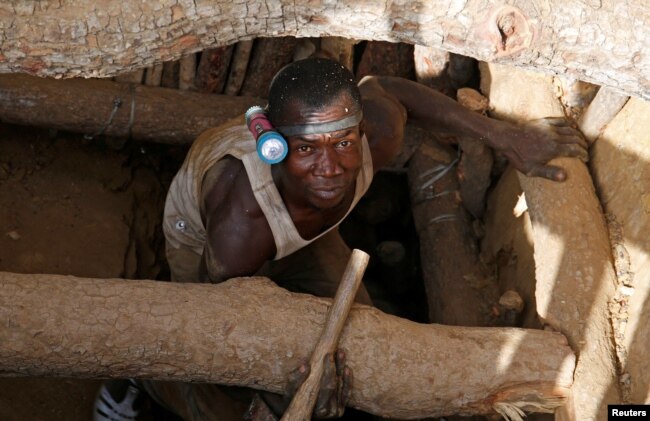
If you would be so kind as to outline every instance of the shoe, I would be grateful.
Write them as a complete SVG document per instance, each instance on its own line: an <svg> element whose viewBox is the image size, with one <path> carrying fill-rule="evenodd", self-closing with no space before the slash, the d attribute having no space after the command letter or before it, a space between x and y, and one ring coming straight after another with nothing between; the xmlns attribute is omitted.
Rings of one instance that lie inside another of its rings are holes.
<svg viewBox="0 0 650 421"><path fill-rule="evenodd" d="M93 416L93 421L135 421L140 413L141 399L143 393L134 380L130 379L111 380L103 383L95 401Z"/></svg>

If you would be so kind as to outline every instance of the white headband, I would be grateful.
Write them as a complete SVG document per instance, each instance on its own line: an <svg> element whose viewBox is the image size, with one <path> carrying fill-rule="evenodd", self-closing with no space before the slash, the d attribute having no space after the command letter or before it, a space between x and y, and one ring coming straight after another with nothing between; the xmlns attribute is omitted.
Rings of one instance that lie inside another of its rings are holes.
<svg viewBox="0 0 650 421"><path fill-rule="evenodd" d="M362 110L359 110L358 112L342 119L323 123L299 125L275 127L277 128L274 128L285 136L306 135L327 133L353 127L359 124L363 118Z"/></svg>

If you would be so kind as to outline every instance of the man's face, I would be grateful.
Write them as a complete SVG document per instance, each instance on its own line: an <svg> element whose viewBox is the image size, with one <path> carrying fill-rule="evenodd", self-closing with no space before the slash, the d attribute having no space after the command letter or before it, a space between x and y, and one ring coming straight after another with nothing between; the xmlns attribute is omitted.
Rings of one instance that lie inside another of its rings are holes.
<svg viewBox="0 0 650 421"><path fill-rule="evenodd" d="M327 133L290 136L286 138L289 148L288 156L282 163L282 179L284 191L289 194L289 200L301 200L318 209L331 209L342 203L346 195L352 188L362 164L362 151L361 134L358 126ZM353 104L347 95L343 95L329 106L319 109L310 109L297 102L289 107L284 125L294 125L315 124L339 120L353 114Z"/></svg>

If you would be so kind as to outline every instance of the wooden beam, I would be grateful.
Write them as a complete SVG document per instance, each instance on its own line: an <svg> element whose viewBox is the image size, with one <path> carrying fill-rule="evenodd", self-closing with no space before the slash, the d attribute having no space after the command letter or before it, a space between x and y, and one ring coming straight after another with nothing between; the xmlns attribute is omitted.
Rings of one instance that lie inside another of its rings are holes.
<svg viewBox="0 0 650 421"><path fill-rule="evenodd" d="M607 403L622 401L618 385L618 377L608 303L614 296L616 282L608 233L603 214L590 174L585 164L576 158L559 158L551 163L562 167L568 172L567 180L561 183L520 175L519 180L523 189L532 224L535 266L537 312L545 324L566 334L572 347L579 355L571 404L561 410L560 419L573 420L600 419L607 410ZM522 122L529 120L549 117L564 118L564 111L557 97L551 76L519 70L493 64L481 65L483 90L490 99L490 108L500 117Z"/></svg>
<svg viewBox="0 0 650 421"><path fill-rule="evenodd" d="M238 278L216 285L109 279L89 279L55 275L35 275L0 272L0 373L5 376L127 377L215 383L253 387L279 393L287 392L289 373L307 359L322 330L331 300L286 291L265 278ZM511 328L468 328L416 323L383 313L369 306L353 305L340 341L355 378L349 405L368 412L401 419L430 417L452 414L491 414L498 408L518 407L534 410L536 404L549 411L562 404L572 384L574 356L561 333Z"/></svg>
<svg viewBox="0 0 650 421"><path fill-rule="evenodd" d="M17 0L0 5L0 72L26 72L43 76L84 77L111 76L163 61L178 59L184 54L259 37L314 37L337 36L351 39L404 42L442 49L481 60L499 62L566 76L612 87L632 95L650 98L650 61L647 26L650 19L650 2L639 0L625 2L551 0L541 3L530 0L518 2L516 6L499 3L486 5L482 0L451 2L444 0L398 2L341 0L336 2L306 0L240 1L220 0L209 2L180 0L168 8L157 2L142 2L127 7L122 0L47 2Z"/></svg>
<svg viewBox="0 0 650 421"><path fill-rule="evenodd" d="M437 144L434 136L428 131L407 126L406 136L424 138L419 148L409 161L408 172L409 186L413 216L419 239L423 278L426 290L430 321L447 325L470 326L494 326L496 317L491 313L492 307L498 305L498 292L494 281L486 266L479 260L479 253L469 214L463 207L459 193L459 183L457 173L457 153L451 147Z"/></svg>
<svg viewBox="0 0 650 421"><path fill-rule="evenodd" d="M25 75L0 75L0 121L10 123L52 128L82 133L92 136L103 135L174 144L190 143L205 129L216 126L234 117L242 116L248 107L265 102L259 98L204 94L174 89L129 85L102 80L60 80L46 79Z"/></svg>
<svg viewBox="0 0 650 421"><path fill-rule="evenodd" d="M594 142L600 135L606 127L614 118L627 102L629 97L604 86L598 92L581 117L578 123L581 131L590 142Z"/></svg>

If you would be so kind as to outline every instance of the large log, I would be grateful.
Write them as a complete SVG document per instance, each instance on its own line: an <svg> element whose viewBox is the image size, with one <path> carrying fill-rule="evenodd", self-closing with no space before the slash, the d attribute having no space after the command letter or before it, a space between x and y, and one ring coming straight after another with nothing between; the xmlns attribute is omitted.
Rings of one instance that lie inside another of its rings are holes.
<svg viewBox="0 0 650 421"><path fill-rule="evenodd" d="M650 103L632 97L604 129L594 145L591 165L596 183L604 208L607 213L618 281L616 294L610 305L619 361L623 374L620 380L624 399L630 402L650 404L650 372L647 367L650 356L650 289L650 240L647 234L650 229L650 122ZM618 98L622 103L625 98Z"/></svg>
<svg viewBox="0 0 650 421"><path fill-rule="evenodd" d="M571 403L559 413L560 419L600 419L606 411L606 404L621 402L616 361L608 303L613 298L616 281L607 229L602 210L587 166L576 158L560 158L554 163L566 169L568 176L566 181L561 183L520 175L519 179L524 192L532 224L535 263L537 312L544 323L566 334L572 347L579 355ZM493 64L482 65L482 88L489 98L492 110L498 117L520 121L548 117L564 117L564 111L555 93L552 77Z"/></svg>
<svg viewBox="0 0 650 421"><path fill-rule="evenodd" d="M273 78L280 69L292 61L294 49L297 44L297 40L290 37L282 38L262 38L255 41L248 65L245 78L240 91L241 95L257 96L266 98L270 84Z"/></svg>
<svg viewBox="0 0 650 421"><path fill-rule="evenodd" d="M287 392L289 373L307 359L322 330L331 300L289 292L262 278L239 278L219 285L166 283L153 281L105 280L78 278L55 275L29 275L0 272L0 373L5 376L127 377L206 382L247 386L279 393ZM517 406L532 410L550 410L562 404L572 384L574 356L562 335L553 332L510 328L471 328L420 324L385 314L370 306L354 305L340 341L340 346L347 350L347 363L354 372L355 380L350 399L351 406L376 414L404 419L454 414L487 414Z"/></svg>
<svg viewBox="0 0 650 421"><path fill-rule="evenodd" d="M190 143L205 129L218 125L245 112L248 107L265 102L259 98L204 94L173 89L128 85L101 80L53 80L24 75L0 75L0 121L66 130L91 135L104 135L175 144Z"/></svg>
<svg viewBox="0 0 650 421"><path fill-rule="evenodd" d="M46 76L110 76L157 62L177 59L190 52L221 46L252 38L285 36L308 37L338 36L353 39L405 42L443 49L480 60L514 64L617 88L631 94L650 98L650 55L646 54L650 34L646 29L650 23L650 4L643 0L620 2L599 0L574 2L551 0L541 3L531 0L517 2L517 7L503 4L487 4L481 0L452 2L444 0L396 2L343 0L335 2L306 0L236 1L227 0L209 1L180 0L172 2L140 2L73 0L62 2L36 2L29 0L17 0L0 4L0 72L26 72Z"/></svg>
<svg viewBox="0 0 650 421"><path fill-rule="evenodd" d="M426 290L430 321L449 325L470 326L487 326L495 324L490 309L497 304L498 294L493 278L479 259L479 254L469 215L462 205L460 198L458 178L456 173L457 155L451 148L436 144L430 133L407 126L406 136L422 136L424 140L409 162L408 178L414 220L419 239L423 278Z"/></svg>

